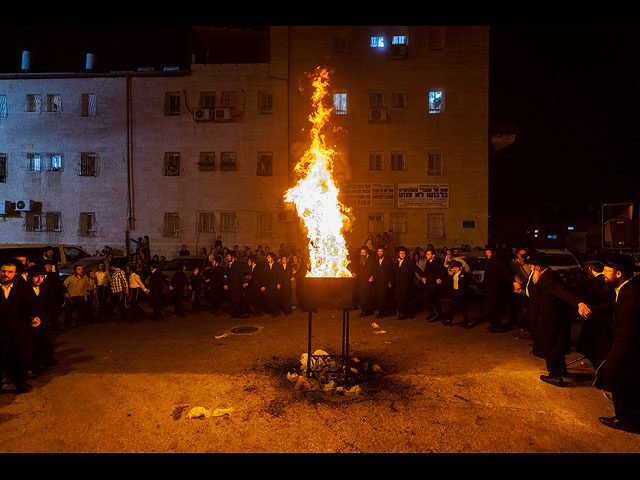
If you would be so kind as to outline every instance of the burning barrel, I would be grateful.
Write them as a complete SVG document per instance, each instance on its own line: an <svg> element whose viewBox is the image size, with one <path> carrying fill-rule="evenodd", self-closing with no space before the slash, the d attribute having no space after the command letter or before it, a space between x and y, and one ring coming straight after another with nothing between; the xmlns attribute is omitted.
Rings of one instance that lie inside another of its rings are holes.
<svg viewBox="0 0 640 480"><path fill-rule="evenodd" d="M353 284L354 278L350 277L306 277L304 280L304 291L305 307L310 308L319 308L351 310L353 302Z"/></svg>

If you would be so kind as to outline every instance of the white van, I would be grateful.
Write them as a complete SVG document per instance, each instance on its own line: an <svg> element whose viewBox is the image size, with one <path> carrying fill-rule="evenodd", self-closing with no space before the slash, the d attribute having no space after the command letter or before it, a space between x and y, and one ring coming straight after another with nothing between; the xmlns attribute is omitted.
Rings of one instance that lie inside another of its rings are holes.
<svg viewBox="0 0 640 480"><path fill-rule="evenodd" d="M92 256L80 246L61 244L0 244L0 259L10 258L14 258L21 255L26 256L30 259L37 261L41 260L44 255L44 251L45 247L52 247L54 253L53 257L60 267L67 265L79 259Z"/></svg>

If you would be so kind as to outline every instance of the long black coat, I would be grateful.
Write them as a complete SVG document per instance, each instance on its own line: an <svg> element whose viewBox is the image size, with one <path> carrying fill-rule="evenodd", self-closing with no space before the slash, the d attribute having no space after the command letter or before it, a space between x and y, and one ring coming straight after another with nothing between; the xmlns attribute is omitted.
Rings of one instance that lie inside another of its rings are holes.
<svg viewBox="0 0 640 480"><path fill-rule="evenodd" d="M438 258L435 258L425 263L424 272L426 279L426 283L423 295L427 296L440 295L447 282L448 273L443 264ZM437 280L441 280L441 284L437 284Z"/></svg>
<svg viewBox="0 0 640 480"><path fill-rule="evenodd" d="M533 341L532 354L540 358L556 360L571 352L571 326L572 318L575 314L580 299L567 288L558 274L549 268L540 276L537 284L529 283L529 302L527 308L528 319Z"/></svg>
<svg viewBox="0 0 640 480"><path fill-rule="evenodd" d="M509 270L505 262L500 258L495 255L487 261L482 287L484 295L483 311L485 316L492 317L501 314L506 301L513 290L513 285L514 279L513 275Z"/></svg>
<svg viewBox="0 0 640 480"><path fill-rule="evenodd" d="M373 281L370 281L371 277L375 277L376 269L375 259L369 255L363 263L361 258L354 264L356 277L357 298L360 305L370 305L374 303L375 299L375 287Z"/></svg>
<svg viewBox="0 0 640 480"><path fill-rule="evenodd" d="M612 392L625 388L626 386L640 383L640 278L636 277L620 288L612 317L612 337L611 348L605 360L596 373L596 386Z"/></svg>
<svg viewBox="0 0 640 480"><path fill-rule="evenodd" d="M394 286L394 267L391 259L385 256L381 262L376 257L375 261L374 282L375 286L376 298L378 306L386 305L391 300Z"/></svg>
<svg viewBox="0 0 640 480"><path fill-rule="evenodd" d="M595 277L588 277L579 282L579 288L581 297L593 313L587 318L583 319L583 324L578 339L576 351L587 357L596 369L604 360L611 346L611 325L615 300L615 292L606 286L602 275Z"/></svg>
<svg viewBox="0 0 640 480"><path fill-rule="evenodd" d="M397 303L402 305L407 303L410 299L415 276L416 272L421 278L425 278L425 274L423 270L418 267L414 262L406 258L405 258L401 265L399 265L399 260L394 261L394 282L395 298Z"/></svg>
<svg viewBox="0 0 640 480"><path fill-rule="evenodd" d="M242 301L243 297L243 284L246 282L244 277L245 273L244 265L237 260L234 260L227 269L227 284L229 291L229 300L233 303L238 303Z"/></svg>

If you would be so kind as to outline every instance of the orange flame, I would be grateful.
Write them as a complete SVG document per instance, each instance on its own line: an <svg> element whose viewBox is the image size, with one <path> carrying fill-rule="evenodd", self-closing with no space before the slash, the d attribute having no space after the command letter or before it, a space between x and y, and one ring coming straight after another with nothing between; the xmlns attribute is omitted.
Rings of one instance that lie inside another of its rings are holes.
<svg viewBox="0 0 640 480"><path fill-rule="evenodd" d="M287 203L294 203L299 217L303 220L309 241L309 253L310 267L307 277L352 277L351 273L348 269L348 251L343 233L349 226L351 221L348 215L351 211L338 200L339 191L332 177L334 150L325 145L325 137L322 130L332 111L323 101L328 92L328 70L317 67L313 82L314 92L312 96L314 110L309 117L311 124L311 145L295 167L295 172L300 178L297 184L285 193L284 198Z"/></svg>

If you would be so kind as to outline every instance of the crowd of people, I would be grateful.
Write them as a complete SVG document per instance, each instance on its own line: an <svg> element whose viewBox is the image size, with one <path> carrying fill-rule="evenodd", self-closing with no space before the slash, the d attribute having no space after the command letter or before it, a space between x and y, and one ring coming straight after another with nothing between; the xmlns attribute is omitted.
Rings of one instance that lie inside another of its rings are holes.
<svg viewBox="0 0 640 480"><path fill-rule="evenodd" d="M640 277L636 277L635 258L627 255L609 255L588 260L577 284L569 287L549 265L549 258L543 253L518 248L509 253L485 246L486 266L482 283L474 282L463 248L409 248L395 245L391 237L368 240L350 255L349 268L353 277L353 309L362 317L395 317L402 320L424 314L427 322L439 321L451 327L456 316L461 315L463 328L472 328L476 323L489 322L488 333L500 333L510 330L532 342L532 354L544 360L548 374L539 376L541 381L562 388L569 373L565 356L571 352L571 325L578 317L583 321L576 350L593 364L596 385L611 396L616 416L599 419L607 426L628 431L640 432ZM138 240L136 251L129 256L125 271L113 262L113 252L106 249L96 271L86 272L77 264L72 275L61 281L50 249L44 250L42 258L17 257L3 260L0 269L0 316L1 370L5 383L13 382L16 392L29 391L28 372L36 374L54 364L52 338L63 330L95 321L109 321L117 307L120 321L135 322L149 316L154 321L162 320L171 306L176 316L185 316L184 302L191 302L191 313L206 309L217 315L224 312L235 318L268 315L290 315L295 308L306 311L304 284L308 266L296 248L281 246L276 252L267 247L224 248L220 240L212 247L202 268L187 272L185 261L170 277L164 274L162 260L150 252L148 238ZM473 285L481 295L480 320L472 322L469 313ZM150 316L141 306L142 301L151 304ZM185 258L191 254L184 245L180 253Z"/></svg>

